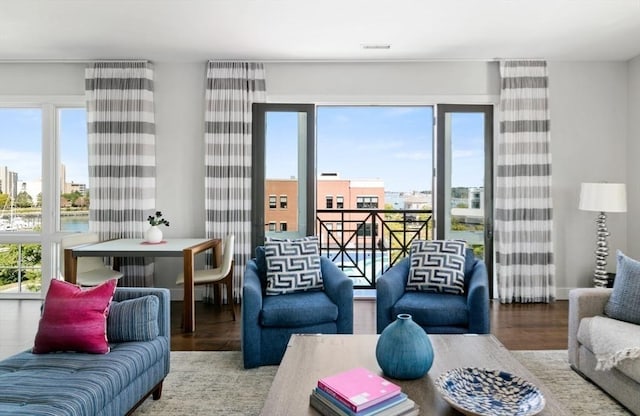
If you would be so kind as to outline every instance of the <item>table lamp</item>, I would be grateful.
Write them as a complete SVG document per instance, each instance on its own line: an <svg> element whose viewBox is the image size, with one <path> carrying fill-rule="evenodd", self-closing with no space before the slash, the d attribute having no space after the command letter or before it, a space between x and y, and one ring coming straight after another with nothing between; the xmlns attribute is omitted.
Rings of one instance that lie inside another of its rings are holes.
<svg viewBox="0 0 640 416"><path fill-rule="evenodd" d="M579 210L600 212L596 220L597 228L596 234L597 238L595 254L596 256L596 263L594 274L594 287L607 287L607 274L605 267L607 263L608 249L607 237L610 235L606 225L606 212L626 212L627 208L626 197L626 189L625 184L619 183L582 183L581 186L579 206Z"/></svg>

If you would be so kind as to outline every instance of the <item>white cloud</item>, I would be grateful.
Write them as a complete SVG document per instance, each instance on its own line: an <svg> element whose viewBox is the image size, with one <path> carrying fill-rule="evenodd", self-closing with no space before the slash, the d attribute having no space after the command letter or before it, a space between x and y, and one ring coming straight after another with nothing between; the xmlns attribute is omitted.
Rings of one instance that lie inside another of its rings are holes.
<svg viewBox="0 0 640 416"><path fill-rule="evenodd" d="M456 150L458 151L454 151L452 155L454 159L476 157L477 155L476 151L470 150Z"/></svg>
<svg viewBox="0 0 640 416"><path fill-rule="evenodd" d="M370 142L359 142L356 150L371 150L375 151L384 150L388 150L401 148L405 145L402 141L394 140L388 140L380 139Z"/></svg>
<svg viewBox="0 0 640 416"><path fill-rule="evenodd" d="M393 107L388 109L385 113L386 116L393 117L402 116L408 114L414 113L423 109L422 107L415 107L405 106L407 107L401 106L396 106L398 107Z"/></svg>
<svg viewBox="0 0 640 416"><path fill-rule="evenodd" d="M425 152L398 152L393 154L393 157L397 159L414 160L431 160L431 153Z"/></svg>

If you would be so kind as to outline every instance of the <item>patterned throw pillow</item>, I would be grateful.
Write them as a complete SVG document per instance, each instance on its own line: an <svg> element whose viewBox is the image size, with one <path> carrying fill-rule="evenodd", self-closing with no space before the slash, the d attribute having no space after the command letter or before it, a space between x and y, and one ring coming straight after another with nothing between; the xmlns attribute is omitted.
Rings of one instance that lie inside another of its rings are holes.
<svg viewBox="0 0 640 416"><path fill-rule="evenodd" d="M605 307L604 311L607 316L615 319L640 325L640 262L628 257L619 250L617 252L617 268L612 293Z"/></svg>
<svg viewBox="0 0 640 416"><path fill-rule="evenodd" d="M121 301L112 301L107 320L107 337L109 342L117 342L150 341L158 337L159 333L158 319L159 303L158 297L154 295L148 295Z"/></svg>
<svg viewBox="0 0 640 416"><path fill-rule="evenodd" d="M110 303L113 297L117 283L116 279L109 280L95 287L84 290L78 286L61 280L53 279L46 295L42 314L32 351L35 354L63 351L73 351L100 354L109 353L109 347L106 334L106 322Z"/></svg>
<svg viewBox="0 0 640 416"><path fill-rule="evenodd" d="M410 259L410 267L406 290L415 290L440 293L463 294L464 288L465 242L448 240L416 240L411 244Z"/></svg>
<svg viewBox="0 0 640 416"><path fill-rule="evenodd" d="M267 238L264 244L267 273L267 280L266 295L277 295L309 290L322 289L323 285L320 262L318 237L305 237L300 239L290 240L280 240Z"/></svg>

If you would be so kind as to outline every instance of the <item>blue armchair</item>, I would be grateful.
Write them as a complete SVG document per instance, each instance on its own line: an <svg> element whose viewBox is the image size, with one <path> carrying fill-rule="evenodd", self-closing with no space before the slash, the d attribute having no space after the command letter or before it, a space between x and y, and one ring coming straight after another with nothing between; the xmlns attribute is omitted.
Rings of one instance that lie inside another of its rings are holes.
<svg viewBox="0 0 640 416"><path fill-rule="evenodd" d="M260 257L260 247L257 251L258 256L248 262L244 276L242 306L242 350L245 369L265 365L276 365L280 363L291 335L301 333L312 333L349 334L353 333L353 283L338 267L325 257L321 257L321 270L323 281L323 290L319 290L276 295L265 295L266 279L266 265Z"/></svg>
<svg viewBox="0 0 640 416"><path fill-rule="evenodd" d="M400 313L411 314L414 321L422 327L428 333L470 333L485 334L490 332L488 279L486 266L483 260L475 258L471 249L467 249L465 260L465 277L464 294L460 295L414 291L405 291L410 265L410 257L403 259L380 277L377 281L377 298L376 302L377 316L377 333L381 333Z"/></svg>

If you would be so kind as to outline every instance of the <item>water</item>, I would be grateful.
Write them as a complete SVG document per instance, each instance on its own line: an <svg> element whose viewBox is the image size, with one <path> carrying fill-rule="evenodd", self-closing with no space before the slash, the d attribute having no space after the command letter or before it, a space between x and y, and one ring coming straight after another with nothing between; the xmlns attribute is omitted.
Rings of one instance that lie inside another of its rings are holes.
<svg viewBox="0 0 640 416"><path fill-rule="evenodd" d="M89 220L88 216L84 215L85 216L65 216L61 217L61 231L70 232L89 232Z"/></svg>

